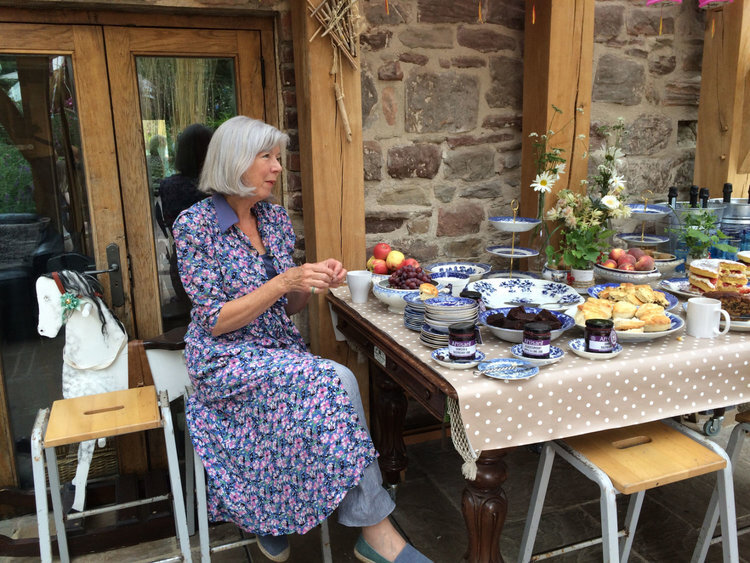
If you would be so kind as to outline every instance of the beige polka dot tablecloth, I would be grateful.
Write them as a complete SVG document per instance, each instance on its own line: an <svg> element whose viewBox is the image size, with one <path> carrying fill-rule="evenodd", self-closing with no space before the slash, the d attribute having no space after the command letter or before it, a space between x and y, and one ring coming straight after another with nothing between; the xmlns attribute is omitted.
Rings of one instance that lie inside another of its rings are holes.
<svg viewBox="0 0 750 563"><path fill-rule="evenodd" d="M403 327L403 314L390 313L384 304L371 294L366 304L352 304L346 287L334 290L334 294L391 338L394 346L406 349L446 379L456 391L467 438L475 451L516 446L649 421L748 402L750 395L750 332L734 332L712 339L697 339L681 332L646 342L622 343L623 352L610 360L588 360L574 354L568 346L569 340L582 337L582 330L575 326L552 343L565 351L565 357L557 363L542 367L536 377L516 382L495 380L476 373L473 369L453 370L438 365L430 357L432 350L421 342L419 333ZM483 343L477 346L488 359L513 357L510 352L511 345L482 329Z"/></svg>

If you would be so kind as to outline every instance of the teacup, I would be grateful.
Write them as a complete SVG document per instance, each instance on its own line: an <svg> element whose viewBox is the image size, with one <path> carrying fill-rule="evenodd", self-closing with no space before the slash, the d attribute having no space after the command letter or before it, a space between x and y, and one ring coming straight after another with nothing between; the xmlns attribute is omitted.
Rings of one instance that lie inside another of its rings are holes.
<svg viewBox="0 0 750 563"><path fill-rule="evenodd" d="M702 297L688 298L687 307L686 331L688 335L699 338L710 338L727 333L730 327L730 317L727 311L721 308L721 301L715 299ZM720 329L720 319L723 317L725 321L724 329Z"/></svg>

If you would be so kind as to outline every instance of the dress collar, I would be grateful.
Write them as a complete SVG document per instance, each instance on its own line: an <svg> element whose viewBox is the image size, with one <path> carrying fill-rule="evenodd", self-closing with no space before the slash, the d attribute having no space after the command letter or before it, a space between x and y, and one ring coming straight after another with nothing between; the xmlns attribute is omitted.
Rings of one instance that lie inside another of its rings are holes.
<svg viewBox="0 0 750 563"><path fill-rule="evenodd" d="M239 219L235 212L222 194L215 193L212 197L216 212L219 227L222 232L225 232L234 224L238 223Z"/></svg>

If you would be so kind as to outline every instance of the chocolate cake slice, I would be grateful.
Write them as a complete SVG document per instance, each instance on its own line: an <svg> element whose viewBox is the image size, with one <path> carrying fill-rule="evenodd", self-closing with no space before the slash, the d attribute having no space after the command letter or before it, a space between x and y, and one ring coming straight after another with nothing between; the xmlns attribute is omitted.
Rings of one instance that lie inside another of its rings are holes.
<svg viewBox="0 0 750 563"><path fill-rule="evenodd" d="M727 311L731 318L737 320L741 319L746 320L750 320L750 296L742 295L740 293L732 291L712 291L703 293L703 297L718 299L722 304L722 308Z"/></svg>

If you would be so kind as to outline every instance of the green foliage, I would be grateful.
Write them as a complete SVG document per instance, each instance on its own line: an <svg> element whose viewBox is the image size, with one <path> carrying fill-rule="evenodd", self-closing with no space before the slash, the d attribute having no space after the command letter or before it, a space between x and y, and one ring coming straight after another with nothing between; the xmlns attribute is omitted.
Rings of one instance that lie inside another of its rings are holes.
<svg viewBox="0 0 750 563"><path fill-rule="evenodd" d="M738 248L720 241L728 238L718 227L718 220L716 215L706 210L696 210L684 214L684 221L680 228L671 228L667 230L676 236L678 241L687 247L688 256L695 258L705 257L712 246L719 250L732 253L737 252Z"/></svg>
<svg viewBox="0 0 750 563"><path fill-rule="evenodd" d="M591 226L561 231L559 252L551 245L547 245L546 252L549 264L556 265L562 262L568 267L578 269L589 269L593 263L598 262L609 246L608 240L615 232L600 225Z"/></svg>
<svg viewBox="0 0 750 563"><path fill-rule="evenodd" d="M31 170L28 163L17 148L8 142L6 138L0 138L0 213L10 213L35 212L36 208L33 198L33 180Z"/></svg>

